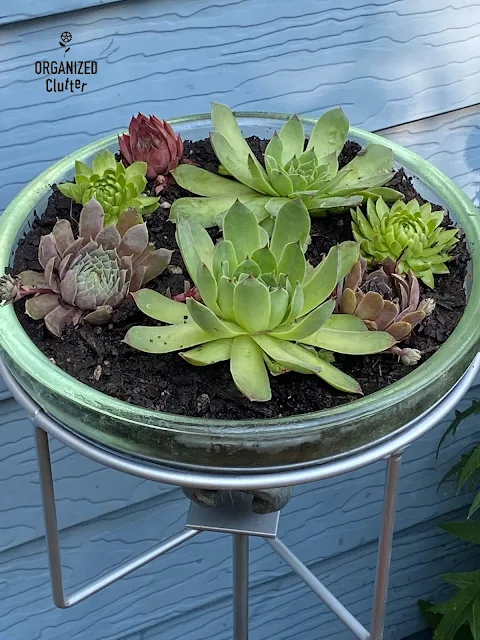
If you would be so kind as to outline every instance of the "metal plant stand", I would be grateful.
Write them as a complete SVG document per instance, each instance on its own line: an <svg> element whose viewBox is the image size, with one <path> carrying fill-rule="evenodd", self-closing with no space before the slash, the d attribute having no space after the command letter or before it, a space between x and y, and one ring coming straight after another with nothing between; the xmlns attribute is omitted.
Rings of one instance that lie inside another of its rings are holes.
<svg viewBox="0 0 480 640"><path fill-rule="evenodd" d="M231 534L233 542L233 640L248 640L249 536L261 536L270 546L332 611L356 637L362 640L381 640L383 636L399 474L403 450L442 420L456 405L470 387L480 367L480 353L453 389L431 409L408 424L395 436L331 462L300 469L241 475L201 471L185 471L126 456L91 442L72 432L47 415L26 393L0 360L0 372L14 397L25 410L34 426L54 603L61 608L72 607L137 569L205 531L211 531ZM49 436L57 439L81 454L111 468L149 480L190 488L219 489L223 490L222 499L216 507L206 508L192 502L184 530L130 561L112 570L71 594L66 596L63 585L61 559L49 444ZM263 515L253 513L250 507L251 497L239 492L249 489L264 489L298 485L333 477L364 467L382 459L387 459L386 478L370 632L365 628L315 576L276 535L280 512Z"/></svg>

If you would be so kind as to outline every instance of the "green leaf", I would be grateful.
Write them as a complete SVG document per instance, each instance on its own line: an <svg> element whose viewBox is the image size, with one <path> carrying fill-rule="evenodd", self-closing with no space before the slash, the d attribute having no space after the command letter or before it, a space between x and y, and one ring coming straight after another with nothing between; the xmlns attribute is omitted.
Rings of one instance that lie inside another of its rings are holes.
<svg viewBox="0 0 480 640"><path fill-rule="evenodd" d="M473 400L471 404L465 411L461 412L457 410L455 412L455 418L442 436L439 445L437 449L437 459L438 457L439 451L444 441L449 434L454 435L462 422L469 417L473 415L480 415L480 400Z"/></svg>
<svg viewBox="0 0 480 640"><path fill-rule="evenodd" d="M201 297L205 305L217 316L221 314L221 312L217 304L217 296L218 292L216 279L206 265L202 261L199 265L197 275L197 286Z"/></svg>
<svg viewBox="0 0 480 640"><path fill-rule="evenodd" d="M251 256L252 260L257 263L260 268L261 273L265 274L275 272L277 268L277 265L275 257L268 247L261 247L253 252Z"/></svg>
<svg viewBox="0 0 480 640"><path fill-rule="evenodd" d="M93 174L92 170L89 166L84 163L80 161L75 161L75 173L76 179L80 176L84 176L89 177Z"/></svg>
<svg viewBox="0 0 480 640"><path fill-rule="evenodd" d="M295 346L289 343L267 335L259 335L251 336L255 342L266 352L268 356L286 368L297 372L306 374L311 373L315 373L323 366L324 361L318 358L313 365L311 361L305 361L305 354L300 350L300 357L291 353L287 350L288 345Z"/></svg>
<svg viewBox="0 0 480 640"><path fill-rule="evenodd" d="M352 195L354 196L328 197L315 197L306 201L306 205L312 216L315 216L315 211L320 210L323 217L325 210L332 209L340 209L347 208L361 204L363 200L362 195Z"/></svg>
<svg viewBox="0 0 480 640"><path fill-rule="evenodd" d="M267 173L269 173L269 165L274 167L278 167L283 165L283 145L282 141L275 131L274 134L267 145L264 155L267 169Z"/></svg>
<svg viewBox="0 0 480 640"><path fill-rule="evenodd" d="M252 277L248 277L241 282L237 283L234 290L233 305L235 318L237 323L251 333L267 330L270 318L270 313L271 309L269 292L266 285Z"/></svg>
<svg viewBox="0 0 480 640"><path fill-rule="evenodd" d="M419 600L418 605L423 616L431 629L435 629L438 625L442 618L442 614L436 614L431 611L432 603L424 600Z"/></svg>
<svg viewBox="0 0 480 640"><path fill-rule="evenodd" d="M322 327L314 334L302 340L300 342L338 353L354 355L365 355L377 353L385 350L391 347L395 342L394 338L389 334L385 332L377 331L358 332L354 331L339 331Z"/></svg>
<svg viewBox="0 0 480 640"><path fill-rule="evenodd" d="M259 166L258 162L255 160L253 155L249 155L247 159L247 165L251 176L254 182L255 187L257 192L272 196L276 196L278 195L274 188L271 185L269 181L266 173L263 167Z"/></svg>
<svg viewBox="0 0 480 640"><path fill-rule="evenodd" d="M371 198L375 199L382 198L386 202L394 202L398 200L402 200L405 198L404 194L391 188L387 187L375 187L367 191L362 193L364 199Z"/></svg>
<svg viewBox="0 0 480 640"><path fill-rule="evenodd" d="M198 195L207 197L220 198L230 197L236 199L242 196L246 196L255 197L256 192L245 185L234 180L217 175L193 165L185 164L181 164L171 172L178 185L187 190Z"/></svg>
<svg viewBox="0 0 480 640"><path fill-rule="evenodd" d="M93 160L92 165L93 173L101 177L104 173L107 168L107 162L105 158L103 152L95 156ZM114 166L114 171L116 168Z"/></svg>
<svg viewBox="0 0 480 640"><path fill-rule="evenodd" d="M458 487L462 487L472 475L480 469L480 445L478 445L471 454L467 462L463 468L458 480Z"/></svg>
<svg viewBox="0 0 480 640"><path fill-rule="evenodd" d="M216 218L221 214L227 211L237 199L232 197L220 198L202 198L184 197L174 201L170 209L169 220L175 222L179 219L182 218L188 221L195 221L200 224L205 228L216 226Z"/></svg>
<svg viewBox="0 0 480 640"><path fill-rule="evenodd" d="M306 364L310 364L313 366L319 364L320 368L315 371L316 375L333 387L347 393L358 394L362 394L362 390L357 381L350 376L344 373L325 360L321 358L314 352L299 345L287 342L283 346L286 352L300 359Z"/></svg>
<svg viewBox="0 0 480 640"><path fill-rule="evenodd" d="M292 296L290 304L290 308L287 316L284 321L285 324L289 324L295 320L300 316L303 315L304 299L304 293L302 285L298 284L295 288Z"/></svg>
<svg viewBox="0 0 480 640"><path fill-rule="evenodd" d="M315 149L315 155L319 158L334 153L339 155L347 139L349 128L349 122L347 117L341 108L335 108L324 113L317 121L311 135L306 150Z"/></svg>
<svg viewBox="0 0 480 640"><path fill-rule="evenodd" d="M320 328L332 314L335 307L335 300L329 300L312 311L294 325L285 325L277 330L272 332L271 336L285 340L302 341L318 331Z"/></svg>
<svg viewBox="0 0 480 640"><path fill-rule="evenodd" d="M298 281L301 285L305 279L306 263L303 252L300 246L299 242L291 242L286 245L281 256L277 269L277 274L285 273L292 286L295 286Z"/></svg>
<svg viewBox="0 0 480 640"><path fill-rule="evenodd" d="M226 215L224 220L223 231L224 238L233 244L238 262L242 262L247 256L251 256L255 250L261 247L259 228L258 223L253 213L245 206L237 201L229 210Z"/></svg>
<svg viewBox="0 0 480 640"><path fill-rule="evenodd" d="M186 352L180 352L179 355L192 365L203 366L212 364L230 359L231 349L233 338L226 338L224 339L220 339L207 343L201 345Z"/></svg>
<svg viewBox="0 0 480 640"><path fill-rule="evenodd" d="M324 329L332 329L340 331L357 331L366 332L368 330L363 320L355 316L347 314L334 314L325 322Z"/></svg>
<svg viewBox="0 0 480 640"><path fill-rule="evenodd" d="M251 175L248 165L248 159L250 155L232 147L221 133L215 131L210 134L211 144L219 161L232 176L245 185L256 191L256 187L255 182Z"/></svg>
<svg viewBox="0 0 480 640"><path fill-rule="evenodd" d="M302 154L304 149L304 142L305 136L303 126L297 115L292 116L282 128L279 134L279 138L282 143L281 157L279 159L276 155L272 154L282 167L286 165L295 155L298 159ZM265 153L267 154L267 149Z"/></svg>
<svg viewBox="0 0 480 640"><path fill-rule="evenodd" d="M260 277L260 268L256 262L249 258L247 259L240 263L235 270L232 277L235 279L239 278L240 274L244 274L251 275L255 277Z"/></svg>
<svg viewBox="0 0 480 640"><path fill-rule="evenodd" d="M228 274L231 276L236 268L238 263L236 258L234 246L229 240L222 240L215 245L212 263L213 272L216 279L220 277L222 273L222 263L226 262L228 265Z"/></svg>
<svg viewBox="0 0 480 640"><path fill-rule="evenodd" d="M328 189L328 193L340 195L348 195L349 191L353 190L358 193L358 191L372 187L383 186L391 177L394 164L394 156L392 150L382 145L374 144L366 147L362 155L357 155L350 163L340 170L332 184Z"/></svg>
<svg viewBox="0 0 480 640"><path fill-rule="evenodd" d="M214 339L232 337L243 334L242 328L232 323L226 322L220 318L210 309L193 298L188 298L186 303L190 315L194 322L204 330L210 336Z"/></svg>
<svg viewBox="0 0 480 640"><path fill-rule="evenodd" d="M143 162L137 161L128 166L125 171L125 177L127 182L131 180L136 176L144 178L147 172L147 163Z"/></svg>
<svg viewBox="0 0 480 640"><path fill-rule="evenodd" d="M213 252L214 248L213 243L209 235L201 225L192 221L189 222L181 218L177 221L176 236L176 240L181 252L184 261L191 278L198 287L197 282L198 269L201 262L205 263L210 270L212 268Z"/></svg>
<svg viewBox="0 0 480 640"><path fill-rule="evenodd" d="M276 218L270 248L278 262L286 245L286 244L298 241L303 249L305 248L310 231L310 217L304 204L299 198L288 202L281 207Z"/></svg>
<svg viewBox="0 0 480 640"><path fill-rule="evenodd" d="M130 346L141 351L152 353L166 353L177 351L216 339L215 336L208 334L194 323L189 321L189 323L166 326L152 327L148 327L136 326L129 329L123 341Z"/></svg>
<svg viewBox="0 0 480 640"><path fill-rule="evenodd" d="M251 401L263 402L271 399L271 392L268 374L263 357L262 351L254 341L248 336L241 336L234 339L232 345L230 359L230 369L232 377L237 388Z"/></svg>
<svg viewBox="0 0 480 640"><path fill-rule="evenodd" d="M240 157L251 156L259 169L263 171L263 168L256 159L249 146L243 136L233 113L228 106L218 103L212 103L211 116L215 131L219 133L225 138L228 143ZM221 163L227 166L224 162Z"/></svg>
<svg viewBox="0 0 480 640"><path fill-rule="evenodd" d="M283 206L292 201L288 198L275 197L277 198L269 198L268 202L265 204L265 208L268 213L274 218L278 215L278 213ZM270 236L273 232L273 229L270 233Z"/></svg>
<svg viewBox="0 0 480 640"><path fill-rule="evenodd" d="M470 588L474 588L480 591L480 570L471 572L451 573L445 574L442 576L445 581L446 582L454 585L461 589Z"/></svg>
<svg viewBox="0 0 480 640"><path fill-rule="evenodd" d="M461 591L446 602L432 607L432 612L444 614L435 631L434 640L453 640L456 633L466 621L475 598L475 593L465 592Z"/></svg>
<svg viewBox="0 0 480 640"><path fill-rule="evenodd" d="M288 309L289 297L288 292L283 288L279 287L270 292L270 300L271 308L268 329L273 329L279 325L280 325Z"/></svg>
<svg viewBox="0 0 480 640"><path fill-rule="evenodd" d="M170 324L179 324L191 321L187 307L185 303L178 302L160 294L150 289L141 289L131 294L138 308L146 315L156 320Z"/></svg>
<svg viewBox="0 0 480 640"><path fill-rule="evenodd" d="M271 183L274 188L276 192L279 196L287 196L292 193L293 193L294 189L292 181L289 176L275 169L273 169L270 174Z"/></svg>
<svg viewBox="0 0 480 640"><path fill-rule="evenodd" d="M444 523L438 526L450 533L463 540L477 544L480 544L480 522L471 521L470 522Z"/></svg>
<svg viewBox="0 0 480 640"><path fill-rule="evenodd" d="M234 285L232 280L225 276L221 276L218 281L218 294L217 301L221 311L222 316L226 321L235 322L235 317L233 307L233 303Z"/></svg>
<svg viewBox="0 0 480 640"><path fill-rule="evenodd" d="M480 595L477 595L473 603L471 611L469 617L469 622L471 633L473 637L473 640L480 640Z"/></svg>
<svg viewBox="0 0 480 640"><path fill-rule="evenodd" d="M470 518L480 507L480 491L476 496L471 506L468 514L468 518Z"/></svg>
<svg viewBox="0 0 480 640"><path fill-rule="evenodd" d="M302 315L312 310L328 298L335 288L339 280L338 276L339 262L339 250L338 245L331 248L326 257L322 261L314 270L309 280L307 280L303 287L304 303L302 311Z"/></svg>
<svg viewBox="0 0 480 640"><path fill-rule="evenodd" d="M59 191L68 198L70 198L77 202L78 200L77 201L78 194L77 196L78 191L73 183L62 183L64 184L59 184L58 187Z"/></svg>

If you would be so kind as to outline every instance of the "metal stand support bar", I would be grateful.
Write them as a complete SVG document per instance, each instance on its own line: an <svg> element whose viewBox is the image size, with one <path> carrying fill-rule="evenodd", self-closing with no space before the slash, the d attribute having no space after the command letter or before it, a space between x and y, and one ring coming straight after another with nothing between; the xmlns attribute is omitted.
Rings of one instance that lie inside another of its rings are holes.
<svg viewBox="0 0 480 640"><path fill-rule="evenodd" d="M379 542L373 607L371 627L371 640L382 640L383 636L390 569L398 490L402 453L393 454L388 460L382 512L382 521Z"/></svg>
<svg viewBox="0 0 480 640"><path fill-rule="evenodd" d="M232 534L233 544L233 618L234 640L248 640L248 614L249 570L249 535Z"/></svg>
<svg viewBox="0 0 480 640"><path fill-rule="evenodd" d="M368 631L341 603L314 575L285 544L278 539L266 539L266 541L306 584L352 632L355 636L361 640L369 640L370 636Z"/></svg>

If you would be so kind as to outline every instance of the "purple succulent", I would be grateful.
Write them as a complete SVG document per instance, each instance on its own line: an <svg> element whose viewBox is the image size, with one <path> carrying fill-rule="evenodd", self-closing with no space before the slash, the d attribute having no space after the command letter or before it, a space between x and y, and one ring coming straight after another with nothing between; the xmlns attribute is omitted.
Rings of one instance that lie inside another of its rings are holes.
<svg viewBox="0 0 480 640"><path fill-rule="evenodd" d="M98 202L92 198L82 209L79 221L79 236L75 238L69 220L58 220L51 233L42 237L39 246L38 259L44 270L43 274L31 271L22 272L18 277L6 276L0 280L0 299L4 302L12 302L26 296L32 296L25 304L26 313L34 319L43 319L49 331L59 337L67 324L77 325L81 319L96 325L106 324L110 320L113 309L119 306L131 292L135 292L161 273L169 263L172 252L165 249L156 249L148 240L148 230L136 209L127 209L120 216L116 225L104 227L104 211Z"/></svg>

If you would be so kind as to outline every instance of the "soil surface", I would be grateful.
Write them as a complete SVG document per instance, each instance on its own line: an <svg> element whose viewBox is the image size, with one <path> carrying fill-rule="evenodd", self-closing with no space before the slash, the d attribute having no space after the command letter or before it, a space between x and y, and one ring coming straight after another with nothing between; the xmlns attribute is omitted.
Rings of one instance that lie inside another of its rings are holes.
<svg viewBox="0 0 480 640"><path fill-rule="evenodd" d="M268 418L301 414L328 408L355 400L358 396L346 395L328 386L317 377L292 373L270 378L273 399L267 403L252 403L240 394L233 383L227 363L198 368L187 363L176 354L152 355L136 351L122 342L127 329L134 324L155 324L138 311L133 301L127 302L115 312L111 324L105 327L93 327L87 324L66 330L61 339L53 337L45 328L43 322L34 321L24 314L24 300L15 304L17 314L27 334L43 353L69 374L88 385L113 397L154 410L207 418L239 419ZM402 345L419 349L423 354L422 362L428 359L449 336L457 324L465 307L464 283L469 259L465 244L462 240L455 248L453 260L449 264L450 276L437 276L433 292L421 283L423 296L436 299L436 308ZM161 194L161 207L147 219L150 238L157 246L175 250L168 269L148 286L162 293L169 288L174 295L183 291L187 273L174 238L175 225L168 221L168 205L178 198L190 194L176 185L169 185ZM44 215L35 218L31 228L20 242L15 257L13 272L17 273L26 269L40 270L37 253L40 236L50 232L57 218L70 219L75 232L81 206L73 204L52 185L53 191ZM390 353L363 357L336 355L336 365L359 381L366 396L395 382L413 370ZM312 240L306 256L315 267L329 247L351 238L350 213L312 219ZM217 172L218 163L208 139L197 142L185 141L184 157L210 171ZM407 200L415 197L423 204L423 199L415 190L410 180L401 169L389 185L405 194ZM359 144L347 142L340 157L341 167L350 161L360 149ZM260 160L268 141L249 137L250 146ZM217 229L210 229L210 234L215 240L220 234ZM451 221L446 217L444 224L450 227Z"/></svg>

